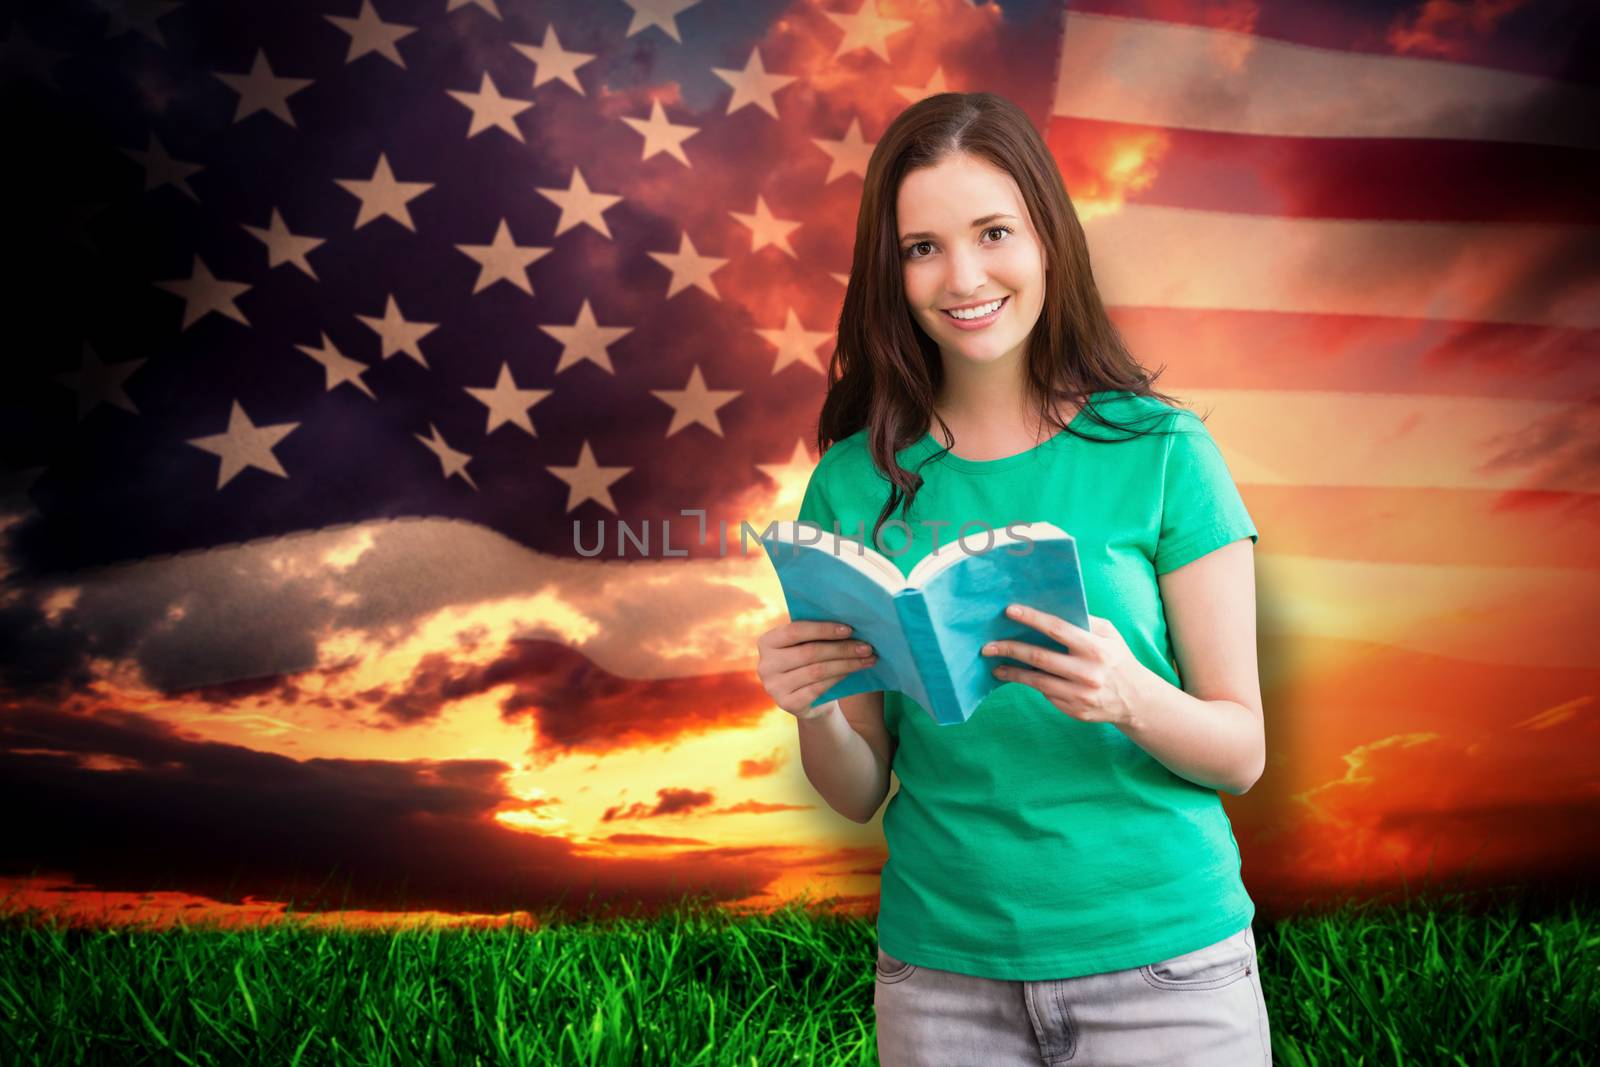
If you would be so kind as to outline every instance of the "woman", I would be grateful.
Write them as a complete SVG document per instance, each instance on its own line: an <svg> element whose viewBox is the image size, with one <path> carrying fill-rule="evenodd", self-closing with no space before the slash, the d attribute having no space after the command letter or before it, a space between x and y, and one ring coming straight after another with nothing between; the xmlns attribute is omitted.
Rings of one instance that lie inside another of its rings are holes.
<svg viewBox="0 0 1600 1067"><path fill-rule="evenodd" d="M1239 852L1217 792L1244 793L1263 771L1265 746L1255 652L1253 524L1205 423L1157 392L1109 322L1093 280L1084 235L1053 158L1024 112L992 93L940 93L905 109L886 132L869 161L850 276L818 430L819 460L798 518L873 541L905 571L966 523L1053 522L1076 537L1092 630L1022 606L1017 618L1056 639L1065 653L1009 641L986 651L1003 683L966 723L942 726L896 691L811 703L844 675L874 660L828 622L792 622L761 635L758 673L774 702L797 716L804 771L833 809L865 824L887 795L891 767L901 783L883 815L888 860L882 872L874 1003L883 1064L1270 1064L1270 1039Z"/></svg>

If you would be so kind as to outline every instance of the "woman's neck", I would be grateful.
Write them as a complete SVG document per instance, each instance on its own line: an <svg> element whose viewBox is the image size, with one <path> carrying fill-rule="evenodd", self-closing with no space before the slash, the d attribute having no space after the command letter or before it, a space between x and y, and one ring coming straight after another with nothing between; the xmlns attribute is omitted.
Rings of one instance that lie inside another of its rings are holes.
<svg viewBox="0 0 1600 1067"><path fill-rule="evenodd" d="M986 397L951 397L944 395L935 399L933 427L941 420L956 434L974 441L1014 442L1019 441L1037 443L1053 435L1081 410L1081 406L1064 400L1057 408L1060 425L1041 418L1031 401L1015 393Z"/></svg>

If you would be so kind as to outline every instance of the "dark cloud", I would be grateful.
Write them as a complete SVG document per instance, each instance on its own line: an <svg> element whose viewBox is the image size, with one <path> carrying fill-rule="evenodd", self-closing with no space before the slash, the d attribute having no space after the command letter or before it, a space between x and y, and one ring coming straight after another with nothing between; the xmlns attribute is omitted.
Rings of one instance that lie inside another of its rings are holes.
<svg viewBox="0 0 1600 1067"><path fill-rule="evenodd" d="M603 839L610 843L631 846L663 846L704 845L708 843L704 839L698 838L643 834L633 834L625 833L608 835Z"/></svg>
<svg viewBox="0 0 1600 1067"><path fill-rule="evenodd" d="M38 591L14 586L0 606L0 690L19 696L50 700L58 700L87 689L94 678L89 662L94 647L89 635L75 627L55 624L47 615Z"/></svg>
<svg viewBox="0 0 1600 1067"><path fill-rule="evenodd" d="M609 807L602 816L602 821L608 822L618 819L651 818L686 814L709 806L715 797L711 791L700 791L678 788L657 789L657 801L653 804L636 803Z"/></svg>
<svg viewBox="0 0 1600 1067"><path fill-rule="evenodd" d="M125 710L76 715L30 704L0 715L0 800L11 813L30 813L11 822L0 874L70 870L75 881L109 891L181 891L233 904L248 898L291 902L296 909L442 910L485 913L663 905L686 890L683 853L658 861L581 857L568 840L504 829L491 818L496 809L523 806L503 790L508 765L495 760L385 761L341 759L296 760L228 744L190 739L169 725ZM784 871L777 849L755 848L696 852L692 890L716 899L739 899L758 892ZM662 807L679 806L700 793L667 791Z"/></svg>
<svg viewBox="0 0 1600 1067"><path fill-rule="evenodd" d="M575 750L601 752L659 742L701 732L752 725L771 711L771 702L752 670L676 678L634 679L615 676L559 641L513 640L498 659L483 665L455 665L444 653L425 656L415 673L393 692L370 691L381 712L402 723L436 717L450 703L510 685L501 707L504 718L530 717L536 736L532 757L547 761Z"/></svg>
<svg viewBox="0 0 1600 1067"><path fill-rule="evenodd" d="M224 706L255 700L347 710L372 702L396 725L433 719L445 702L521 679L510 714L593 687L615 702L636 701L641 721L633 736L655 740L702 726L712 710L731 711L731 723L746 723L770 706L752 678L721 674L706 680L627 681L588 663L624 664L634 678L683 679L712 662L723 668L743 662L751 646L727 620L761 607L758 597L737 585L670 562L612 565L550 560L487 530L441 521L377 522L357 532L332 530L82 572L64 580L12 581L0 609L0 690L54 704L90 690L103 664L156 690ZM376 686L352 699L330 700L302 678L329 678L357 667L359 660L319 663L319 644L334 633L392 649L414 638L417 625L444 609L541 594L584 606L594 631L574 653L557 627L535 620L521 625L519 636L541 640L513 644L487 669L454 668L453 653L479 650L490 634L478 623L426 653L412 677L399 686ZM627 708L616 705L551 717L548 734L558 746L609 748ZM340 568L326 563L334 555L354 556ZM635 566L650 568L644 584Z"/></svg>

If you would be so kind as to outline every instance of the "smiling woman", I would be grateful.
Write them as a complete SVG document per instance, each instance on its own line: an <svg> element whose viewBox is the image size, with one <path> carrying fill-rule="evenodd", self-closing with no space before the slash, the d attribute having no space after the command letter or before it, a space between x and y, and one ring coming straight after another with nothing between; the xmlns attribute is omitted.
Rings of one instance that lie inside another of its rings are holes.
<svg viewBox="0 0 1600 1067"><path fill-rule="evenodd" d="M966 722L942 725L899 692L866 693L812 708L793 694L855 665L763 650L762 674L796 712L804 769L817 791L845 815L866 822L888 796L882 824L889 855L881 876L875 1004L881 1062L1032 1063L1072 1054L1086 1062L1265 1063L1271 1058L1240 854L1217 791L1244 792L1260 773L1263 744L1255 651L1252 571L1256 529L1205 422L1164 395L1125 347L1097 294L1082 229L1048 149L1021 109L992 93L941 93L906 108L885 131L869 162L852 263L818 431L819 460L796 518L841 532L860 530L906 574L937 546L939 530L1045 520L1074 535L1092 629L1023 606L1019 619L1050 636L1063 652L1014 641L985 654L1004 681Z"/></svg>

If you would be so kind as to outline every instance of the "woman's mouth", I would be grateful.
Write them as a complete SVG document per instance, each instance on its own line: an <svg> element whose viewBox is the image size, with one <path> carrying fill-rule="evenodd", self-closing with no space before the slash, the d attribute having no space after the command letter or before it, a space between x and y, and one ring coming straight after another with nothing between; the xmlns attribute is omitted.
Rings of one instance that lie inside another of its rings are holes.
<svg viewBox="0 0 1600 1067"><path fill-rule="evenodd" d="M1009 295L1000 299L997 305L987 314L980 318L958 318L949 311L941 308L941 312L947 320L958 329L967 330L973 330L982 329L996 320L1009 301Z"/></svg>

